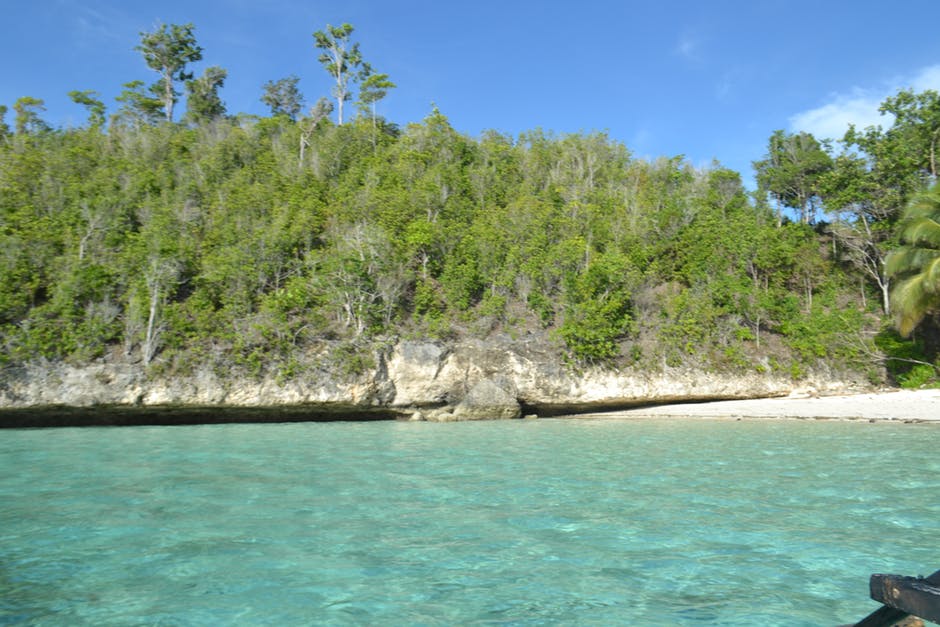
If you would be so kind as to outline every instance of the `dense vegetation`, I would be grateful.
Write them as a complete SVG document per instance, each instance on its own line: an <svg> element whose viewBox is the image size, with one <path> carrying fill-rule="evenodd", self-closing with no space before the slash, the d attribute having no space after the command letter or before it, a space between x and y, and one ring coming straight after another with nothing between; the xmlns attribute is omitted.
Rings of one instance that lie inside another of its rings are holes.
<svg viewBox="0 0 940 627"><path fill-rule="evenodd" d="M27 97L15 102L13 129L0 121L0 358L8 365L41 358L82 362L98 358L128 359L175 372L202 363L291 376L302 367L306 350L330 341L351 365L370 347L395 337L525 336L554 343L573 365L599 363L654 368L683 365L723 370L783 372L798 377L816 367L861 370L877 380L883 362L899 382L920 385L937 375L936 300L928 294L919 319L904 328L907 340L886 326L893 309L885 258L900 243L897 224L908 201L936 177L940 106L937 93L901 93L884 104L894 118L890 128L852 129L838 144L778 131L771 136L765 157L755 163L760 190L750 197L739 174L719 166L697 170L680 157L643 161L603 133L556 136L538 129L513 138L493 131L473 139L458 132L436 108L421 122L400 128L375 114L375 105L395 84L364 62L347 25L315 34L340 112L359 83L358 116L330 121L333 106L323 98L303 116L296 76L267 83L261 96L272 116L229 115L219 95L227 72L215 66L196 79L184 67L202 57L189 24L142 34L141 53L162 78L148 90L142 81L130 82L111 118L94 92L72 92L72 99L88 108L89 121L83 128L53 129L41 120L42 101ZM186 81L187 110L181 122L172 121L176 81ZM920 236L905 231L907 245L920 246ZM910 274L912 265L897 264L893 272ZM176 65L159 54L176 53Z"/></svg>

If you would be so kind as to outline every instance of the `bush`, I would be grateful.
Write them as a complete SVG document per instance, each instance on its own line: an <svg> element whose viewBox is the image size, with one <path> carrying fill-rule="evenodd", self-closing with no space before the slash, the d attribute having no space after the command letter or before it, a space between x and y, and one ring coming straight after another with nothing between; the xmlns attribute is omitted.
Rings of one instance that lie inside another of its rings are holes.
<svg viewBox="0 0 940 627"><path fill-rule="evenodd" d="M920 388L940 385L940 364L931 366L932 361L924 342L919 338L903 338L894 327L886 327L874 338L875 345L885 356L885 367L892 380L898 385L904 388Z"/></svg>

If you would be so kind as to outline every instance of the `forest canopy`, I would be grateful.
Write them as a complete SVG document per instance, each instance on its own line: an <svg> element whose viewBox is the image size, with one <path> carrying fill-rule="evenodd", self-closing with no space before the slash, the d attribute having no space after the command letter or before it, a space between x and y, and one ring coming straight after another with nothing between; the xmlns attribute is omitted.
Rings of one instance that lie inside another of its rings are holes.
<svg viewBox="0 0 940 627"><path fill-rule="evenodd" d="M376 113L396 84L366 61L348 23L315 32L312 47L335 86L307 109L295 75L258 86L269 117L228 113L221 95L227 71L215 65L197 76L187 67L202 58L192 25L163 25L141 36L140 52L159 80L128 82L112 114L93 90L69 92L89 113L80 128L53 128L42 119L44 101L27 95L13 103L13 127L0 115L0 336L3 366L44 359L81 363L96 359L125 359L172 371L202 363L254 372L297 373L309 348L333 342L350 357L396 337L530 336L557 348L574 367L595 364L652 369L682 366L723 371L782 372L797 378L818 367L861 371L878 381L884 364L895 381L913 386L937 379L939 276L916 251L930 243L911 224L910 206L922 206L937 175L940 99L935 92L900 92L882 104L888 126L854 129L834 140L776 130L754 166L759 189L749 194L738 173L719 166L695 168L679 156L644 160L602 132L556 135L537 129L512 137L491 130L474 139L458 132L435 106L421 122L400 126ZM890 298L893 285L921 271L926 288L915 323L903 298ZM894 250L908 251L906 265L885 263ZM176 117L175 106L185 92L186 112ZM893 330L896 315L907 338Z"/></svg>

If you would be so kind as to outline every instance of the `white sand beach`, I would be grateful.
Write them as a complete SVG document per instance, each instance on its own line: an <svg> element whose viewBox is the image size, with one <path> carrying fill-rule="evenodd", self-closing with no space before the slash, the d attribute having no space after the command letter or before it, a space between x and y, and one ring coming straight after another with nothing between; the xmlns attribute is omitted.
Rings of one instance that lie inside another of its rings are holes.
<svg viewBox="0 0 940 627"><path fill-rule="evenodd" d="M746 418L812 419L858 420L933 421L940 424L940 389L925 390L903 390L835 396L809 397L796 396L760 399L721 401L687 404L673 404L586 415L581 417L636 418Z"/></svg>

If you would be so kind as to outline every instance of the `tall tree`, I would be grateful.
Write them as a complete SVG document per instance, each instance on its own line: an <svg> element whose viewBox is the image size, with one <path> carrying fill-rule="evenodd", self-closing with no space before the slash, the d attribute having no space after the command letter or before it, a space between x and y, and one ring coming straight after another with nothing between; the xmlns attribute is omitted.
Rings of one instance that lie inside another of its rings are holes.
<svg viewBox="0 0 940 627"><path fill-rule="evenodd" d="M6 105L0 105L0 140L10 134L10 129L8 125L5 120L6 112L7 114L8 109Z"/></svg>
<svg viewBox="0 0 940 627"><path fill-rule="evenodd" d="M144 363L149 364L160 348L165 327L163 312L170 294L178 279L180 268L175 260L163 259L156 255L151 255L144 270L144 281L146 288L146 296L147 320L141 344L141 352Z"/></svg>
<svg viewBox="0 0 940 627"><path fill-rule="evenodd" d="M148 93L145 89L145 84L140 79L124 84L124 90L115 99L122 104L118 112L118 117L136 123L144 122L149 124L158 121L161 116L163 105L162 101L154 96L154 89L157 85L151 86Z"/></svg>
<svg viewBox="0 0 940 627"><path fill-rule="evenodd" d="M358 43L351 43L350 38L354 28L350 23L344 23L337 27L327 24L325 31L318 31L313 34L316 48L323 51L317 59L335 80L332 91L337 103L337 120L339 125L343 125L343 106L345 102L351 99L350 82L357 79L356 69L362 65L362 58Z"/></svg>
<svg viewBox="0 0 940 627"><path fill-rule="evenodd" d="M376 118L375 107L376 103L387 95L388 90L397 87L389 78L388 74L381 73L377 74L372 72L372 68L367 64L363 64L363 70L360 74L359 106L361 111L370 113L374 128Z"/></svg>
<svg viewBox="0 0 940 627"><path fill-rule="evenodd" d="M99 95L96 91L88 90L83 91L73 90L68 94L72 101L87 108L89 117L88 119L89 125L93 128L100 128L104 125L106 108L103 102L96 97Z"/></svg>
<svg viewBox="0 0 940 627"><path fill-rule="evenodd" d="M889 256L887 264L889 273L899 279L892 291L898 330L905 336L909 336L913 330L929 313L940 311L940 185L934 185L931 189L913 197L904 214L899 227L903 246Z"/></svg>
<svg viewBox="0 0 940 627"><path fill-rule="evenodd" d="M812 134L802 132L795 134L788 134L781 130L776 130L768 141L768 152L764 159L753 163L759 188L763 193L769 193L780 205L799 210L800 222L808 224L814 222L818 201L820 177L832 167L831 158Z"/></svg>
<svg viewBox="0 0 940 627"><path fill-rule="evenodd" d="M885 266L889 251L897 244L896 225L910 198L936 177L936 144L940 130L940 99L936 92L929 91L919 94L902 90L895 96L887 98L879 108L882 114L892 118L889 127L870 126L861 131L851 126L841 141L843 148L833 161L833 167L819 178L819 185L826 209L832 219L829 229L846 258L876 284L881 294L883 310L887 314L891 313L890 284L892 279Z"/></svg>
<svg viewBox="0 0 940 627"><path fill-rule="evenodd" d="M917 94L911 90L902 90L895 96L887 98L879 109L882 114L890 114L894 116L894 123L888 133L894 136L899 148L904 148L916 168L922 175L935 181L940 173L940 94L932 89Z"/></svg>
<svg viewBox="0 0 940 627"><path fill-rule="evenodd" d="M30 132L35 132L45 130L49 127L39 116L39 112L45 111L44 101L33 97L26 96L18 99L14 104L15 117L14 122L17 135L21 135Z"/></svg>
<svg viewBox="0 0 940 627"><path fill-rule="evenodd" d="M202 48L197 45L193 32L194 28L192 23L181 25L172 25L160 24L151 32L140 32L141 42L135 49L143 54L148 67L160 74L159 85L166 121L172 122L174 107L179 94L175 88L175 80L185 81L193 79L193 74L186 71L186 64L202 60Z"/></svg>
<svg viewBox="0 0 940 627"><path fill-rule="evenodd" d="M225 115L225 106L220 97L218 92L227 77L227 70L217 66L213 66L206 69L200 78L187 81L186 86L188 92L187 105L187 116L193 123L202 123L214 120Z"/></svg>
<svg viewBox="0 0 940 627"><path fill-rule="evenodd" d="M870 168L867 158L853 153L847 148L833 160L833 168L820 179L820 190L826 209L832 220L827 228L840 252L840 256L852 265L878 287L882 309L885 314L890 314L890 277L886 271L885 260L895 242L894 227L897 217L897 210L890 198L894 195L894 191L886 187L878 172ZM863 286L862 295L864 299L865 290Z"/></svg>
<svg viewBox="0 0 940 627"><path fill-rule="evenodd" d="M321 97L317 102L310 110L308 116L300 121L299 154L298 164L301 168L305 161L305 152L310 143L312 135L322 120L328 117L333 108L331 104L326 97Z"/></svg>
<svg viewBox="0 0 940 627"><path fill-rule="evenodd" d="M297 86L300 78L294 75L274 81L269 81L263 85L264 92L260 100L270 107L272 116L285 115L295 121L303 106L303 97Z"/></svg>

